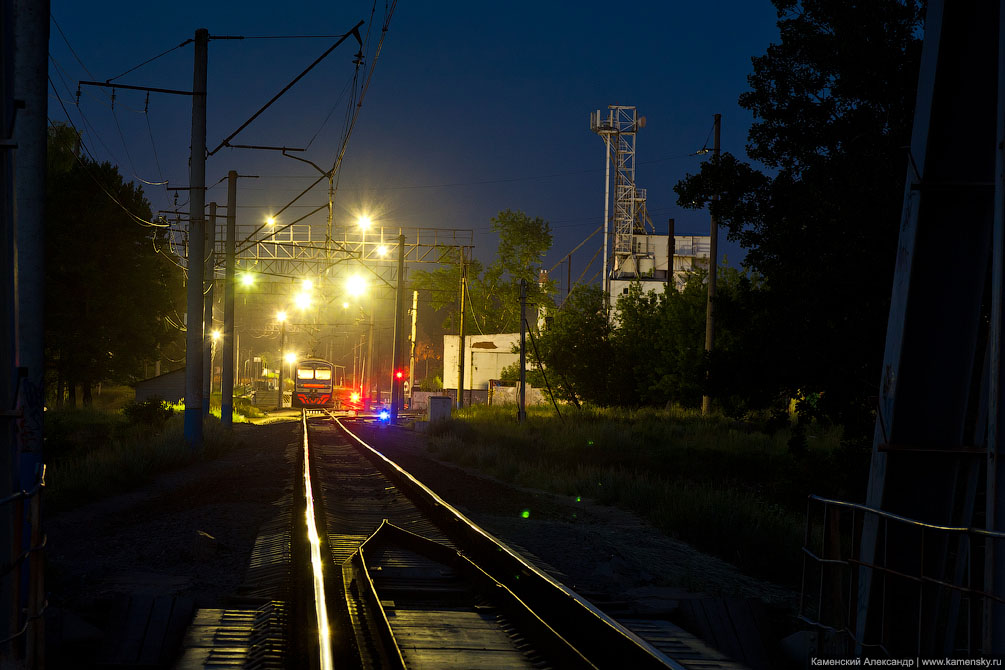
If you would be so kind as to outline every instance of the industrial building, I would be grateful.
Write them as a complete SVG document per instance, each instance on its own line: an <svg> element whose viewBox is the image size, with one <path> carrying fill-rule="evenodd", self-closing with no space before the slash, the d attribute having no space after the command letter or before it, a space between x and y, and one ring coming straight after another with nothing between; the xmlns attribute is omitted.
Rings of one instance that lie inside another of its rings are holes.
<svg viewBox="0 0 1005 670"><path fill-rule="evenodd" d="M609 300L608 307L613 317L618 297L627 293L632 282L641 282L644 291L663 290L672 278L676 287L682 288L690 271L709 267L710 236L675 236L671 219L667 235L657 235L646 205L646 189L636 187L635 175L636 157L636 133L646 125L646 118L639 115L634 106L610 105L606 116L599 110L591 114L590 128L605 141L604 263L602 273L604 288ZM674 238L673 250L669 244L670 236Z"/></svg>

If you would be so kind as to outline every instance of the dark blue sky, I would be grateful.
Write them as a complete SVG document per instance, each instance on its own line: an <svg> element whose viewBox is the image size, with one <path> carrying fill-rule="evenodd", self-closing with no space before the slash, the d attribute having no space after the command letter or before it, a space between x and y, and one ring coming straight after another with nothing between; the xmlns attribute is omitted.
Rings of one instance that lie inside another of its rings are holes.
<svg viewBox="0 0 1005 670"><path fill-rule="evenodd" d="M488 260L496 246L488 221L499 209L518 209L551 221L556 243L545 261L549 267L602 222L604 150L601 139L589 131L589 112L614 104L636 105L649 122L637 139L637 184L648 190L650 212L659 232L665 232L667 217L676 218L678 234L708 234L708 212L679 209L672 186L703 159L691 155L706 142L715 112L723 114L722 149L742 154L752 116L735 104L751 69L750 59L777 39L775 10L767 0L711 2L642 2L627 6L596 2L399 2L343 164L337 222L364 210L386 226L474 228L477 256ZM79 108L71 106L77 79L109 79L192 36L196 28L207 27L212 35L338 35L370 15L371 2L310 3L210 2L135 3L52 0L52 14L66 38L52 25L50 75L94 156L117 163L125 176L186 185L190 122L189 98L152 94L146 115L144 93L119 91L112 111L107 90L84 89ZM335 41L329 39L217 41L210 42L208 145L211 149ZM324 167L332 165L346 107L338 96L351 78L355 44L345 43L233 142L311 148L303 155ZM287 202L317 175L310 167L272 153L224 149L207 162L207 183L213 183L231 169L263 178L240 182L240 222L253 223ZM191 44L117 80L122 83L189 89L193 78ZM327 201L320 186L281 217L287 221ZM173 206L174 194L159 186L144 187L156 210ZM601 241L598 235L572 261L577 275ZM50 118L65 119L55 95L50 98ZM735 266L742 252L734 244L723 247ZM225 187L213 189L206 200L226 201ZM379 30L384 3L378 3L374 29Z"/></svg>

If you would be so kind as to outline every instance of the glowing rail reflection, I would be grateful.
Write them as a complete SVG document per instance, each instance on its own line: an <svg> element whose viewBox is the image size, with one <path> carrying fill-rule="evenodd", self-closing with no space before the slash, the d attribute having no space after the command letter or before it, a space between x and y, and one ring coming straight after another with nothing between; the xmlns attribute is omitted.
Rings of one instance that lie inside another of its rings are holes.
<svg viewBox="0 0 1005 670"><path fill-rule="evenodd" d="M325 589L320 542L314 512L314 502L309 469L309 452L306 416L306 411L302 415L304 459L304 487L306 506L306 519L308 535L311 547L311 558L315 598L316 615L318 627L318 641L321 670L330 670L334 668L330 640L330 630L325 595Z"/></svg>

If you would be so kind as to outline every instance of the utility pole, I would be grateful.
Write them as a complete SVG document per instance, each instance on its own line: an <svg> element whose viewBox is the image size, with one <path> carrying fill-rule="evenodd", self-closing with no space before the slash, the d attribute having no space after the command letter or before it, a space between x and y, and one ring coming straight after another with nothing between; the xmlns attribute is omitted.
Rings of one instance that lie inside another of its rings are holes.
<svg viewBox="0 0 1005 670"><path fill-rule="evenodd" d="M707 290L706 323L705 352L710 355L714 347L714 304L716 292L717 268L717 244L718 222L715 212L715 205L718 200L718 195L714 193L711 197L710 238L709 257L709 269ZM716 113L714 117L714 124L713 165L718 165L720 152L720 136L721 114ZM711 400L706 391L702 398L702 415L708 415L710 411ZM706 371L706 384L709 376Z"/></svg>
<svg viewBox="0 0 1005 670"><path fill-rule="evenodd" d="M204 304L203 329L203 418L209 417L211 404L213 372L213 340L212 336L213 322L215 270L215 238L217 203L212 201L209 205L209 220L206 228L204 258L203 300Z"/></svg>
<svg viewBox="0 0 1005 670"><path fill-rule="evenodd" d="M372 379L373 340L374 338L374 309L372 305L369 316L367 352L365 362L365 374L363 382L364 386L365 405L366 409L370 408L372 400L372 392L374 387ZM377 404L380 400L378 390Z"/></svg>
<svg viewBox="0 0 1005 670"><path fill-rule="evenodd" d="M397 377L401 367L403 350L402 343L404 327L403 320L404 294L404 269L405 235L399 234L398 241L397 278L392 349L391 394L391 422L397 421L402 395L402 380Z"/></svg>
<svg viewBox="0 0 1005 670"><path fill-rule="evenodd" d="M285 364L285 338L286 322L287 316L284 311L281 323L281 333L279 357L278 378L279 393L278 406L283 409L284 405L284 380L283 380Z"/></svg>
<svg viewBox="0 0 1005 670"><path fill-rule="evenodd" d="M413 290L411 314L411 324L409 354L409 381L408 404L411 410L413 407L414 379L416 339L417 307L418 299L418 290Z"/></svg>
<svg viewBox="0 0 1005 670"><path fill-rule="evenodd" d="M235 359L234 355L235 337L235 262L236 214L236 198L237 172L232 170L228 172L228 191L225 248L224 320L221 395L221 424L226 429L232 429L233 411L233 392Z"/></svg>
<svg viewBox="0 0 1005 670"><path fill-rule="evenodd" d="M193 449L201 449L203 440L202 389L202 377L203 261L203 241L205 233L204 207L205 202L206 118L207 95L208 29L201 28L195 31L194 50L193 98L191 134L189 235L186 342L186 372L184 430L185 442Z"/></svg>
<svg viewBox="0 0 1005 670"><path fill-rule="evenodd" d="M13 131L15 112L14 79L10 75L14 61L15 39L13 2L0 2L0 126L0 210L0 324L0 406L7 408L16 406L17 338L15 262L15 187L14 159L16 146ZM5 498L16 491L15 424L11 420L0 419L0 497ZM17 591L18 576L17 572L0 577L0 635L4 640L15 634L20 627ZM3 505L0 509L0 561L11 565L16 557L14 537L20 516L14 505ZM0 648L0 666L13 661L10 644L6 650Z"/></svg>
<svg viewBox="0 0 1005 670"><path fill-rule="evenodd" d="M14 0L13 4L13 33L3 35L5 45L13 44L13 62L9 61L4 76L13 75L13 96L20 108L14 119L13 139L16 146L14 157L16 168L15 191L14 273L16 294L16 377L7 369L2 383L17 382L16 410L19 414L16 424L11 416L0 421L15 425L14 490L35 491L27 500L7 506L15 509L12 543L4 546L13 549L14 556L27 551L27 559L2 579L14 582L12 604L17 627L26 626L22 650L25 667L44 667L44 620L40 617L44 607L44 562L41 547L41 489L37 486L43 476L44 320L44 232L47 135L47 80L49 25L49 0ZM16 406L9 404L2 408L8 411ZM10 30L10 23L5 22L4 30Z"/></svg>
<svg viewBox="0 0 1005 670"><path fill-rule="evenodd" d="M463 408L464 370L464 351L465 347L464 336L464 322L466 291L466 267L463 246L460 249L460 298L459 321L458 365L458 386L457 409Z"/></svg>
<svg viewBox="0 0 1005 670"><path fill-rule="evenodd" d="M521 279L520 288L520 356L519 385L518 422L523 423L526 419L526 398L525 394L526 374L526 311L527 283L525 279Z"/></svg>

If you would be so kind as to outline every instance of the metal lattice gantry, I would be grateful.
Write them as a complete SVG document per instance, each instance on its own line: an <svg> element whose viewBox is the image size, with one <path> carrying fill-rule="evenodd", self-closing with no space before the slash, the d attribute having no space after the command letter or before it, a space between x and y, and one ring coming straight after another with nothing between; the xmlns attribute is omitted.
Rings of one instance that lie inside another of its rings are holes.
<svg viewBox="0 0 1005 670"><path fill-rule="evenodd" d="M605 179L605 264L604 275L605 289L608 288L609 275L623 267L636 267L633 257L637 250L634 237L646 234L647 228L651 229L646 208L646 191L637 187L635 181L636 151L636 132L645 126L645 116L639 116L635 106L610 105L606 116L599 110L591 114L591 130L604 138L607 149ZM612 236L609 253L606 245ZM613 179L613 200L610 194Z"/></svg>
<svg viewBox="0 0 1005 670"><path fill-rule="evenodd" d="M454 249L463 248L468 257L473 246L473 229L402 227L380 227L364 232L348 227L336 229L337 238L329 238L310 224L295 224L272 231L263 230L253 239L249 239L258 227L250 225L237 225L237 237L249 241L239 246L236 258L237 272L250 272L270 283L285 284L291 279L307 277L338 277L362 270L385 286L395 285L397 278L396 262L398 234L406 235L404 258L406 264L439 264L449 262ZM223 232L217 231L215 250L217 274L223 276ZM187 239L172 247L184 263L187 256ZM218 228L224 224L218 220Z"/></svg>

